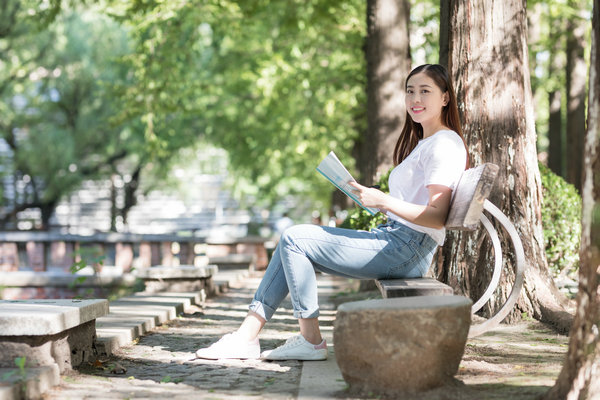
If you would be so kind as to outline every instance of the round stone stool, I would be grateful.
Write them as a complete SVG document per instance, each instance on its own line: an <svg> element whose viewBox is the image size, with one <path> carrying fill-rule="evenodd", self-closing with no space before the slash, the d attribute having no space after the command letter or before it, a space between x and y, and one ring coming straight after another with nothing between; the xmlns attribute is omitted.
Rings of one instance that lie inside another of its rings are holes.
<svg viewBox="0 0 600 400"><path fill-rule="evenodd" d="M420 296L412 297L360 301L342 304L338 309L334 327L334 344L336 359L344 378L353 392L386 394L411 393L427 390L453 382L463 355L471 320L471 300L462 296Z"/></svg>

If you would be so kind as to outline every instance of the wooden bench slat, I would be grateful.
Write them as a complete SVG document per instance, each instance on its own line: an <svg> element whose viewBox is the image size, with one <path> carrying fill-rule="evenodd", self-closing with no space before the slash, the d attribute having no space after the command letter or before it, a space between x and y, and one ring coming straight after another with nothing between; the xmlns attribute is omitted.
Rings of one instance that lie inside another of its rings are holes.
<svg viewBox="0 0 600 400"><path fill-rule="evenodd" d="M401 279L379 280L375 281L384 298L421 296L453 295L453 289L449 286L433 278L414 278L412 279Z"/></svg>
<svg viewBox="0 0 600 400"><path fill-rule="evenodd" d="M449 214L445 225L447 229L454 230L473 230L477 228L479 224L479 219L482 212L484 203L491 191L499 169L498 165L487 163L480 166L464 171L454 192Z"/></svg>

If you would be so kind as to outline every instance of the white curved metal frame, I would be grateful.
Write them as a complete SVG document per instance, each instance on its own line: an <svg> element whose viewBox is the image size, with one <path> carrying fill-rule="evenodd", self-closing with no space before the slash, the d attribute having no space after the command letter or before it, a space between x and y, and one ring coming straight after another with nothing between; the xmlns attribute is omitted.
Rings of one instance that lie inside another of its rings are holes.
<svg viewBox="0 0 600 400"><path fill-rule="evenodd" d="M469 332L469 337L477 336L482 334L497 326L508 314L512 309L517 300L523 285L524 280L525 260L523 246L520 238L514 226L506 216L492 203L488 200L484 201L484 210L488 211L502 226L508 234L512 243L515 254L515 280L511 292L502 307L491 317L482 323L472 325ZM477 312L490 298L496 289L500 279L503 264L501 246L497 231L493 227L489 219L482 213L480 219L489 236L492 241L495 258L494 269L492 278L485 292L477 302L472 306L472 313Z"/></svg>

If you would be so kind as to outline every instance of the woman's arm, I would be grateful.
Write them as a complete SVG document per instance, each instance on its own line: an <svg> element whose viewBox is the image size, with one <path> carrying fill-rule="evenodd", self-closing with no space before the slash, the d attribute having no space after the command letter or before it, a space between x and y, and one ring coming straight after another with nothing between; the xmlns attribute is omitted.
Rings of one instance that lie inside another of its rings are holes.
<svg viewBox="0 0 600 400"><path fill-rule="evenodd" d="M366 187L355 182L349 184L357 189L357 194L361 202L364 206L378 208L384 213L388 211L408 221L419 225L436 229L441 229L444 225L449 211L452 192L451 188L441 185L430 185L427 187L429 192L429 200L427 205L420 205L409 203L384 193L377 189Z"/></svg>

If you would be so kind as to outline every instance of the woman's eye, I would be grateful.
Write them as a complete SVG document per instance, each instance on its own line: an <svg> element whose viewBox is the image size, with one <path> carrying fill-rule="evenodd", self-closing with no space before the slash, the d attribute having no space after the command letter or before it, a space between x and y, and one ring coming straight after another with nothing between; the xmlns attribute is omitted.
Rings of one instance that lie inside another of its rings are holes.
<svg viewBox="0 0 600 400"><path fill-rule="evenodd" d="M430 92L427 90L422 90L421 94L422 93L425 94Z"/></svg>

